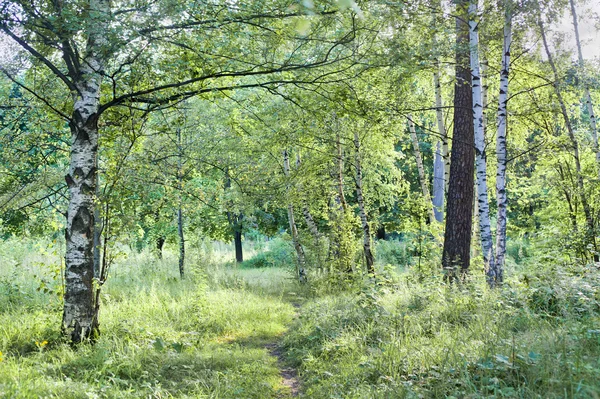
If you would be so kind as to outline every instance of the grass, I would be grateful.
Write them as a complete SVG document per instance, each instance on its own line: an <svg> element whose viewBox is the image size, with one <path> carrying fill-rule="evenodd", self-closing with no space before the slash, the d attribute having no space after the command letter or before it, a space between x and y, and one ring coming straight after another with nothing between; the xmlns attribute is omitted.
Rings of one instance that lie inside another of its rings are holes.
<svg viewBox="0 0 600 399"><path fill-rule="evenodd" d="M179 281L175 256L167 251L162 262L145 252L119 259L102 294L101 335L97 345L72 348L60 337L60 275L56 273L62 255L49 246L30 241L0 242L0 398L274 398L290 396L282 383L277 359L269 353L268 344L280 343L288 363L299 370L304 398L600 398L600 274L596 268L533 263L517 266L511 259L508 282L500 289L490 292L479 278L458 286L445 286L439 276L417 275L414 268L398 274L389 266L375 280L356 281L345 288L329 282L323 274L307 287L298 287L289 268L236 268L221 261L232 256L227 247L203 245L190 249L188 278ZM388 253L401 253L389 245Z"/></svg>
<svg viewBox="0 0 600 399"><path fill-rule="evenodd" d="M176 276L176 262L170 256L160 263L146 253L123 260L114 266L113 275L105 287L100 319L102 335L96 345L72 348L60 338L60 302L53 291L57 288L49 283L49 292L37 291L42 278L49 279L51 264L59 259L59 254L47 256L46 275L41 275L40 251L32 243L3 243L0 296L3 305L0 309L0 397L21 398L234 398L275 398L285 394L276 360L269 353L264 344L278 340L290 323L295 310L286 298L286 272L279 269L265 271L213 269L210 284L203 270L190 271L193 276L181 282Z"/></svg>

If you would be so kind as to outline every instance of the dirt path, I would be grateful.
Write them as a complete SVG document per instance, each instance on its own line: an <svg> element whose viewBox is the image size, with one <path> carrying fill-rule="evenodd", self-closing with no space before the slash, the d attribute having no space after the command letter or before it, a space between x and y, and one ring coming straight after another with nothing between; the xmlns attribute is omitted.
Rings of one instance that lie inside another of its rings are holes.
<svg viewBox="0 0 600 399"><path fill-rule="evenodd" d="M289 394L285 395L280 395L281 398L290 397L297 397L300 391L300 382L298 378L297 370L291 367L286 367L285 364L284 354L283 352L277 343L271 343L264 346L269 352L270 355L277 358L278 366L280 370L280 375L282 379L282 385L289 389Z"/></svg>
<svg viewBox="0 0 600 399"><path fill-rule="evenodd" d="M282 385L290 390L286 393L279 394L280 398L298 397L300 390L300 381L298 377L298 373L295 368L286 366L285 357L284 352L278 342L273 342L265 345L265 347L271 356L276 357L278 366L282 380ZM293 307L297 309L294 315L294 319L298 317L300 305L296 303L293 303Z"/></svg>

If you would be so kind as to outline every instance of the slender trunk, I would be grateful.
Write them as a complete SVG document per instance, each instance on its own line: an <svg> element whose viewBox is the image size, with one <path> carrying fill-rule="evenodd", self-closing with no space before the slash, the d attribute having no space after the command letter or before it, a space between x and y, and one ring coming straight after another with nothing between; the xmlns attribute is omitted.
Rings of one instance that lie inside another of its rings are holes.
<svg viewBox="0 0 600 399"><path fill-rule="evenodd" d="M570 121L562 94L559 88L559 76L550 51L548 45L543 24L540 19L538 23L545 51L550 65L553 72L555 93L557 97L563 118L566 126L569 139L571 143L575 165L578 190L578 194L583 208L587 226L586 236L594 251L597 252L597 248L594 231L594 221L585 190L580 159L578 142L575 136L572 125ZM594 261L598 261L598 255L594 253Z"/></svg>
<svg viewBox="0 0 600 399"><path fill-rule="evenodd" d="M234 240L235 254L236 262L238 263L242 263L243 261L243 257L242 234L242 223L240 219L234 226Z"/></svg>
<svg viewBox="0 0 600 399"><path fill-rule="evenodd" d="M497 160L496 186L497 208L496 249L496 264L494 272L495 280L496 285L502 283L505 258L506 254L507 207L508 201L506 187L507 153L507 122L508 110L507 110L509 82L510 54L510 49L512 42L512 13L510 0L505 0L505 14L503 48L500 77L500 83L497 118L496 150Z"/></svg>
<svg viewBox="0 0 600 399"><path fill-rule="evenodd" d="M64 308L62 320L62 329L64 334L70 337L72 343L77 343L89 339L94 340L99 333L98 312L99 307L95 300L93 281L94 275L94 258L95 202L98 142L98 113L100 102L100 89L106 54L105 44L108 19L110 12L109 2L105 0L90 0L90 9L96 11L90 20L87 32L86 56L82 61L74 82L77 90L73 92L74 101L72 116L70 121L71 139L71 152L69 170L65 178L68 186L69 196L65 235L66 239Z"/></svg>
<svg viewBox="0 0 600 399"><path fill-rule="evenodd" d="M185 242L183 224L183 214L181 204L178 209L177 216L178 229L179 241L179 270L180 276L183 280L184 276L185 251Z"/></svg>
<svg viewBox="0 0 600 399"><path fill-rule="evenodd" d="M233 234L235 251L235 255L236 263L243 263L243 257L242 236L243 226L242 222L243 218L243 213L236 214L229 209L226 213L230 229ZM227 191L231 189L231 179L229 173L229 169L226 167L225 174L224 190ZM229 202L228 207L230 207L233 205Z"/></svg>
<svg viewBox="0 0 600 399"><path fill-rule="evenodd" d="M575 34L577 50L578 50L578 59L582 81L585 93L585 97L586 105L590 120L590 125L593 142L593 150L595 153L599 177L600 179L600 150L598 140L597 123L593 108L593 105L590 93L589 85L585 71L578 26L578 22L574 0L570 0L570 4Z"/></svg>
<svg viewBox="0 0 600 399"><path fill-rule="evenodd" d="M344 212L347 208L347 204L344 193L343 184L343 172L344 166L343 155L343 151L339 131L337 132L336 141L338 164L337 163L338 169L337 178L339 199Z"/></svg>
<svg viewBox="0 0 600 399"><path fill-rule="evenodd" d="M474 141L471 82L469 43L468 12L467 14L468 1L461 0L456 7L459 15L456 19L456 79L454 97L454 119L449 190L448 188L446 223L442 261L448 280L455 281L458 277L457 268L464 274L468 271L470 260L470 245L472 226L472 206L474 182Z"/></svg>
<svg viewBox="0 0 600 399"><path fill-rule="evenodd" d="M484 265L489 286L493 286L496 279L495 274L495 265L493 244L489 211L489 202L487 190L487 164L486 147L484 133L483 101L482 97L481 78L479 60L479 40L478 29L477 0L471 0L469 8L469 27L470 61L472 77L472 106L474 122L474 136L476 160L477 190L477 204L479 220L479 229Z"/></svg>
<svg viewBox="0 0 600 399"><path fill-rule="evenodd" d="M431 197L429 191L427 179L425 173L417 135L412 115L409 115L408 118L409 130L413 147L418 173L421 188L428 215L429 221L432 225L435 219L434 213L434 209L432 205Z"/></svg>
<svg viewBox="0 0 600 399"><path fill-rule="evenodd" d="M159 236L156 241L156 247L157 251L158 259L163 259L163 249L165 241L165 237L163 236Z"/></svg>
<svg viewBox="0 0 600 399"><path fill-rule="evenodd" d="M182 170L183 166L183 148L181 135L181 131L178 127L177 132L178 162L177 167L177 177L179 196L179 205L177 214L177 218L179 241L179 268L180 278L184 279L185 251L185 244L183 220L183 199L182 195L183 185L183 174Z"/></svg>
<svg viewBox="0 0 600 399"><path fill-rule="evenodd" d="M433 197L432 201L434 208L434 214L435 218L439 223L443 222L444 216L444 194L445 190L444 175L444 163L441 148L441 144L438 140L436 147L433 171L434 169L433 184Z"/></svg>
<svg viewBox="0 0 600 399"><path fill-rule="evenodd" d="M376 231L376 239L379 240L386 240L386 232L385 225L381 224L379 227Z"/></svg>
<svg viewBox="0 0 600 399"><path fill-rule="evenodd" d="M436 115L438 130L438 132L441 138L442 156L444 166L443 171L443 186L444 192L442 198L443 199L448 190L449 177L450 171L450 160L448 142L448 134L444 123L443 108L443 104L441 90L439 60L436 59L434 63L434 85L435 99ZM443 209L441 209L442 217L443 219ZM435 23L435 18L433 22Z"/></svg>
<svg viewBox="0 0 600 399"><path fill-rule="evenodd" d="M290 169L289 154L287 150L283 150L284 173L289 182L286 184L286 188L288 199L288 220L293 243L297 256L297 261L296 274L300 282L306 282L305 259L305 255L304 250L300 242L297 227L295 222L293 205L290 198L290 192L289 179Z"/></svg>
<svg viewBox="0 0 600 399"><path fill-rule="evenodd" d="M365 208L362 186L363 186L362 177L362 171L360 151L360 142L358 132L355 130L354 137L354 142L356 154L356 188L357 200L359 207L359 211L363 232L363 244L367 270L369 274L375 274L374 261L374 257L371 248L371 237L370 228Z"/></svg>
<svg viewBox="0 0 600 399"><path fill-rule="evenodd" d="M566 201L569 209L569 216L572 226L574 233L577 233L578 229L577 224L577 214L576 207L573 206L573 199L570 192L564 184L566 182L567 178L562 166L559 162L556 168L558 172L561 179L561 188L565 196Z"/></svg>
<svg viewBox="0 0 600 399"><path fill-rule="evenodd" d="M317 245L321 237L321 233L319 232L317 224L316 224L307 204L304 200L302 210L303 216L309 230L313 236ZM300 154L297 154L296 159L296 168L299 169L301 164Z"/></svg>

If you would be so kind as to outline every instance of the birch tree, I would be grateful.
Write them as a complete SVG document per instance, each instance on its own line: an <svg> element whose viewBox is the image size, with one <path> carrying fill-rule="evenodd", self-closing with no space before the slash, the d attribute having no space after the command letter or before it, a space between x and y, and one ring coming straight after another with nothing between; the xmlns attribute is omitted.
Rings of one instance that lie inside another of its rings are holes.
<svg viewBox="0 0 600 399"><path fill-rule="evenodd" d="M65 334L75 343L94 338L99 334L98 314L93 292L94 262L95 198L99 128L97 123L105 111L116 106L133 106L150 110L166 107L180 100L207 93L219 93L238 88L262 88L274 91L283 84L316 82L315 77L320 85L338 79L333 75L348 73L359 58L355 50L343 46L355 39L357 24L331 8L313 12L316 18L334 18L334 23L318 25L322 29L310 44L296 34L296 17L305 15L305 10L290 11L285 4L275 3L266 11L258 13L256 7L238 8L229 4L172 2L126 2L102 0L71 1L65 0L35 2L3 0L0 4L0 30L22 48L35 64L45 67L66 90L70 98L51 98L31 87L23 87L67 122L71 131L71 155L66 180L69 192L66 234L66 288L62 326ZM21 83L4 66L1 71L15 83ZM239 48L249 48L253 50L239 55ZM310 76L309 70L328 68ZM350 62L343 68L337 68L343 61Z"/></svg>
<svg viewBox="0 0 600 399"><path fill-rule="evenodd" d="M574 129L569 117L565 103L559 86L560 80L553 56L550 50L547 39L544 24L540 16L538 20L538 25L540 32L544 49L553 75L553 86L555 94L559 104L560 112L563 118L568 138L570 142L575 166L575 172L579 198L581 202L585 217L587 227L586 232L586 239L592 246L595 253L594 260L598 262L599 256L597 253L597 245L594 230L594 217L586 194L579 150L579 143L575 135Z"/></svg>
<svg viewBox="0 0 600 399"><path fill-rule="evenodd" d="M578 60L581 77L583 84L586 106L590 120L590 127L592 138L593 150L595 153L599 179L600 177L600 150L598 140L597 122L590 93L589 82L585 70L584 61L578 27L578 21L575 4L575 0L569 0L573 22L578 56Z"/></svg>
<svg viewBox="0 0 600 399"><path fill-rule="evenodd" d="M510 63L510 52L512 41L512 5L511 0L505 0L504 5L503 45L500 75L500 84L498 101L497 120L496 147L497 165L496 180L497 216L496 239L496 261L494 269L488 276L488 279L493 277L493 283L498 284L502 283L503 279L503 273L506 250L507 208L508 201L506 187L507 153L507 139L508 98Z"/></svg>
<svg viewBox="0 0 600 399"><path fill-rule="evenodd" d="M484 126L483 104L480 68L479 63L479 39L478 30L479 18L477 14L477 0L471 0L469 7L469 28L470 62L472 77L472 104L474 123L474 133L477 185L477 207L479 214L479 222L480 236L484 265L490 286L495 279L494 274L495 266L494 253L489 212L489 202L487 190L487 165L486 148Z"/></svg>

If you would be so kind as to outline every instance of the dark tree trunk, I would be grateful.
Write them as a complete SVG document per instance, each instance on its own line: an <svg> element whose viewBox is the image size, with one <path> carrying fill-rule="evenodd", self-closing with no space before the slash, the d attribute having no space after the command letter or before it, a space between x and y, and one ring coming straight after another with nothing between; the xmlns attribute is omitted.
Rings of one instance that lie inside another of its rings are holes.
<svg viewBox="0 0 600 399"><path fill-rule="evenodd" d="M234 227L234 240L235 252L236 262L239 263L243 262L243 257L242 236L242 226L240 222L239 224Z"/></svg>
<svg viewBox="0 0 600 399"><path fill-rule="evenodd" d="M379 240L385 240L386 238L386 232L385 227L383 224L379 226L376 232L376 239Z"/></svg>
<svg viewBox="0 0 600 399"><path fill-rule="evenodd" d="M454 100L454 120L449 187L448 191L446 223L442 262L448 278L451 282L457 279L459 269L462 275L468 271L470 260L470 249L472 229L472 209L474 185L474 132L472 108L471 74L470 67L468 13L468 1L461 0L457 5L456 29L457 33L456 46L456 78Z"/></svg>
<svg viewBox="0 0 600 399"><path fill-rule="evenodd" d="M159 236L156 241L156 247L159 260L163 258L163 249L165 242L165 237L163 236Z"/></svg>

